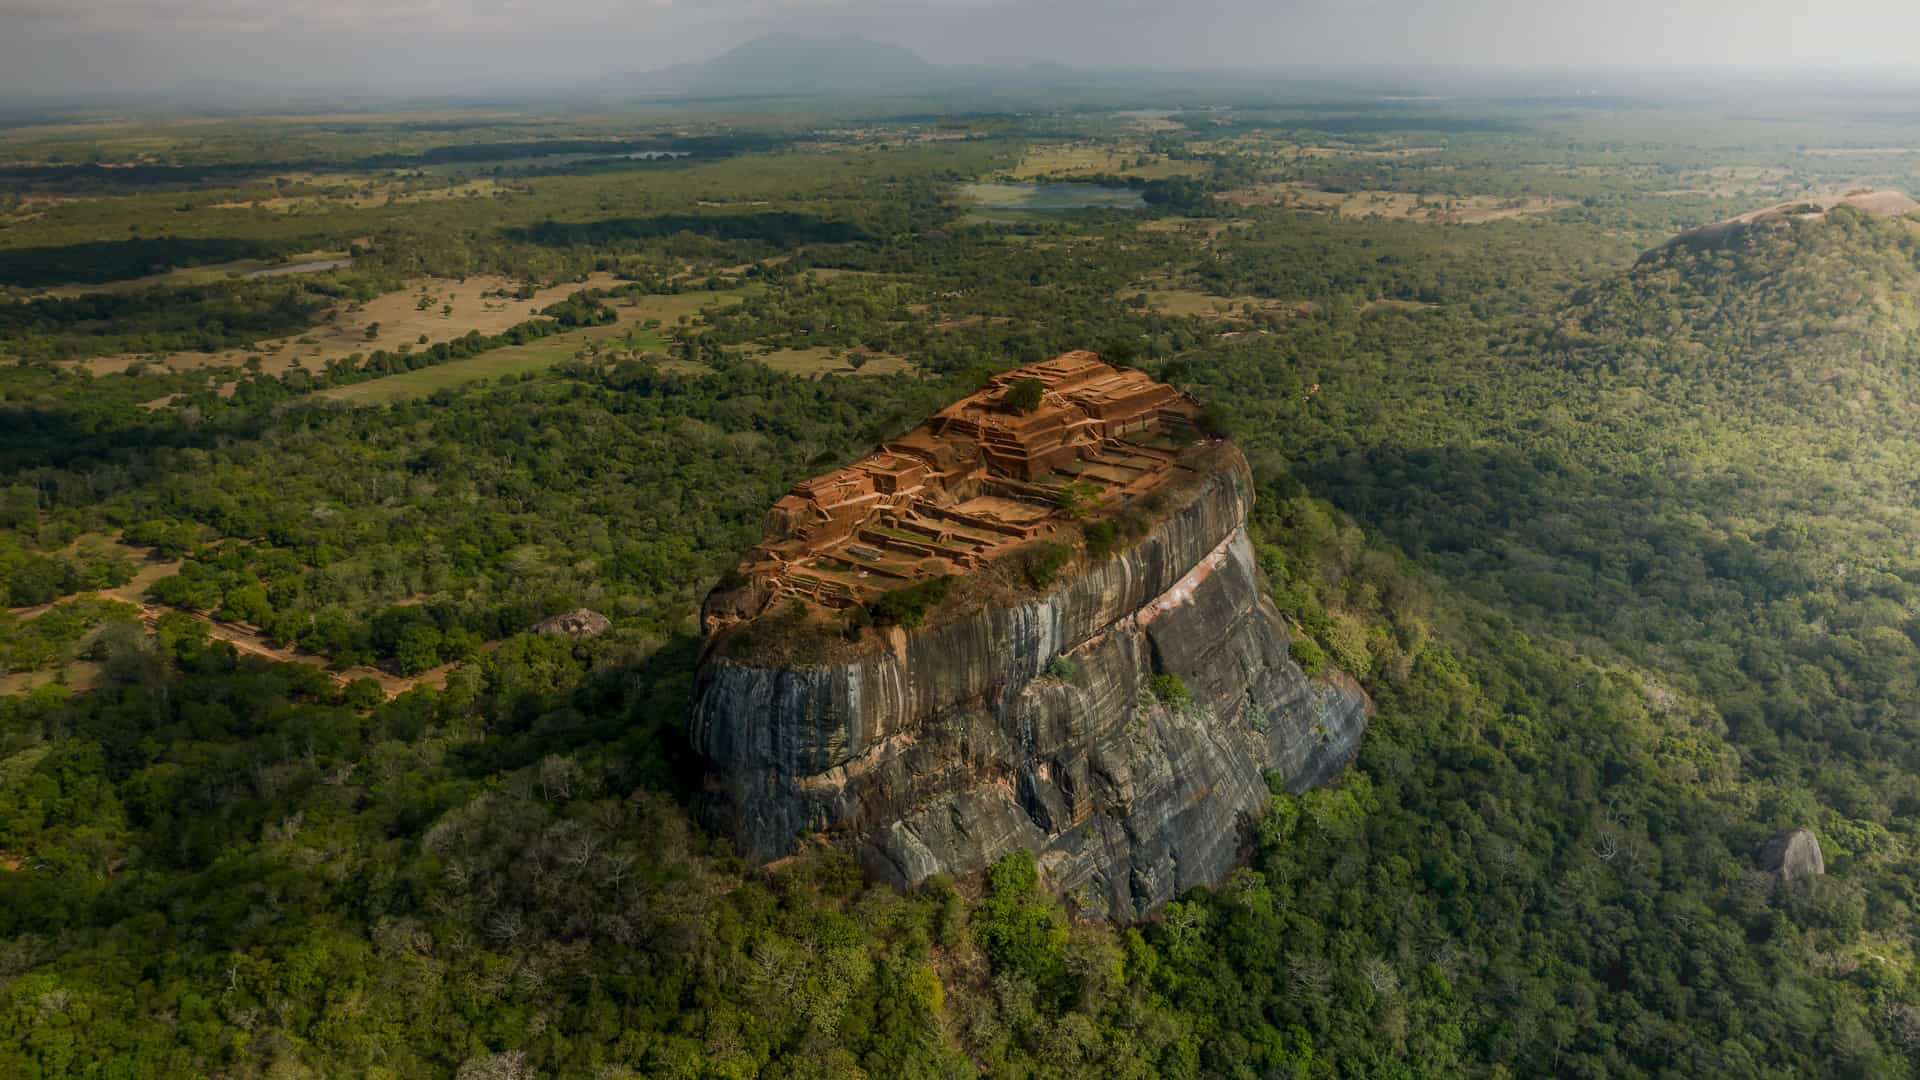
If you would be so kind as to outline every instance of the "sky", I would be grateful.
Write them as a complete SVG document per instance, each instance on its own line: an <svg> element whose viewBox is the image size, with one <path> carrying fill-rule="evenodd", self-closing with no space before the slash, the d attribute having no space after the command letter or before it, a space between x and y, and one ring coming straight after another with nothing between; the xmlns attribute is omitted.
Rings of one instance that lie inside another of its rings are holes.
<svg viewBox="0 0 1920 1080"><path fill-rule="evenodd" d="M530 0L528 0L0 0L0 95L179 88L224 81L375 88L417 86L481 87L514 80L574 82L705 58L768 32L858 34L911 48L937 63L1025 65L1043 60L1088 67L1464 66L1527 69L1580 68L1920 70L1920 1L1858 0L1840 7L1795 0Z"/></svg>

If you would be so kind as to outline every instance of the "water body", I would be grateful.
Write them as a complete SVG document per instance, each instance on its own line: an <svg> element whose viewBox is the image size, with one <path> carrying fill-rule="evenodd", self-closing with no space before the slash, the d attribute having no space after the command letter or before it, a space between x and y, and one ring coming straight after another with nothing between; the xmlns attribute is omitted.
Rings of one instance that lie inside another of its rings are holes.
<svg viewBox="0 0 1920 1080"><path fill-rule="evenodd" d="M980 210L1056 211L1092 208L1121 209L1139 209L1145 206L1142 191L1128 187L1058 183L976 183L961 186L961 194L965 200Z"/></svg>

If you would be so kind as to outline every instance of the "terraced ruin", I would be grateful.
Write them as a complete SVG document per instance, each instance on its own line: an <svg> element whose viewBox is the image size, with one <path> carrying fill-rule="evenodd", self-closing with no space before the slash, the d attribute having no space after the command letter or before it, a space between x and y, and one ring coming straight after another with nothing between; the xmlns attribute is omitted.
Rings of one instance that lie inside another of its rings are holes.
<svg viewBox="0 0 1920 1080"><path fill-rule="evenodd" d="M1041 540L1118 509L1156 489L1180 472L1179 447L1190 440L1200 408L1191 398L1137 370L1115 367L1091 352L1076 351L998 375L978 392L944 409L920 427L851 465L797 484L771 508L763 542L749 552L739 568L771 602L795 599L829 609L846 609L883 593L936 577L978 569L1013 547ZM1038 402L1020 401L1020 389L1030 381L1039 383Z"/></svg>

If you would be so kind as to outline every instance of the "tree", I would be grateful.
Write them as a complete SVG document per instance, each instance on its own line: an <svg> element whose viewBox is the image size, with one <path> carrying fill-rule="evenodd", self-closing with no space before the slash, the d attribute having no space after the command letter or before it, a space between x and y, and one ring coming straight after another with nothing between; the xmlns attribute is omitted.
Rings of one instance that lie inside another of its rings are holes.
<svg viewBox="0 0 1920 1080"><path fill-rule="evenodd" d="M1002 400L1008 407L1022 413L1031 413L1038 409L1043 401L1046 386L1040 379L1032 377L1024 377L1013 381L1003 395Z"/></svg>

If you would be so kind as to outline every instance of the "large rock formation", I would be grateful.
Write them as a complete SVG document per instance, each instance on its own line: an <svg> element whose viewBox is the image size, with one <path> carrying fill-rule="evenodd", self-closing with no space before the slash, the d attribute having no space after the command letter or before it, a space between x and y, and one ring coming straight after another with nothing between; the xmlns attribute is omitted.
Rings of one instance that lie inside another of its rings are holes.
<svg viewBox="0 0 1920 1080"><path fill-rule="evenodd" d="M1891 190L1858 189L1842 194L1831 194L1775 205L1684 231L1669 241L1667 246L1683 246L1712 249L1735 243L1755 232L1786 227L1798 222L1819 220L1836 207L1846 207L1876 218L1905 217L1920 210L1920 203L1905 193ZM1642 261L1647 261L1656 253L1650 252Z"/></svg>
<svg viewBox="0 0 1920 1080"><path fill-rule="evenodd" d="M1796 828L1782 831L1762 846L1757 854L1762 868L1778 877L1783 883L1825 874L1823 854L1816 836L1808 829Z"/></svg>
<svg viewBox="0 0 1920 1080"><path fill-rule="evenodd" d="M1010 589L1005 559L980 570L919 628L885 627L810 662L770 661L753 648L736 657L726 643L742 619L760 648L780 632L801 633L783 609L802 600L778 567L760 566L751 583L716 594L708 615L716 636L697 680L692 717L693 743L709 759L707 818L757 860L785 855L809 830L848 847L882 877L907 885L939 872L973 873L1015 847L1036 851L1047 884L1091 913L1136 918L1194 885L1215 883L1236 865L1244 823L1267 799L1266 769L1298 791L1333 777L1355 754L1370 706L1345 676L1310 680L1288 655L1286 633L1262 586L1245 526L1253 490L1246 462L1232 444L1204 439L1176 452L1164 481L1134 495L1158 507L1138 540L1110 558L1081 558L1050 589Z"/></svg>

